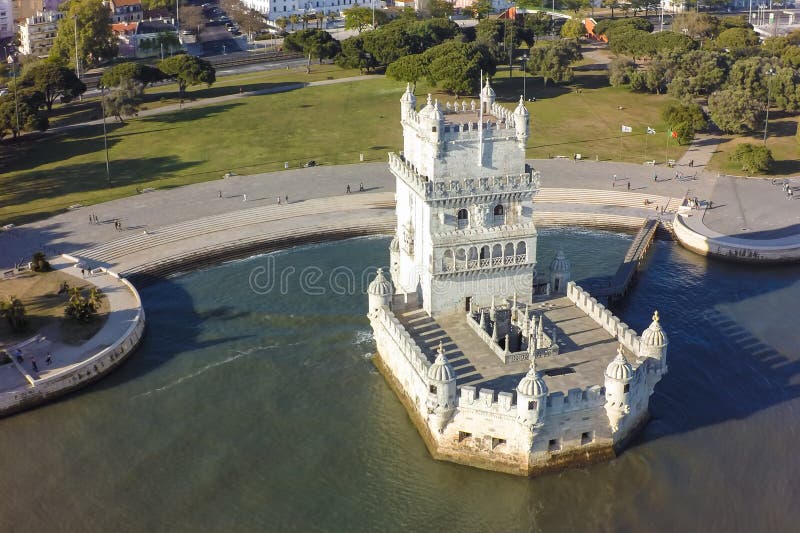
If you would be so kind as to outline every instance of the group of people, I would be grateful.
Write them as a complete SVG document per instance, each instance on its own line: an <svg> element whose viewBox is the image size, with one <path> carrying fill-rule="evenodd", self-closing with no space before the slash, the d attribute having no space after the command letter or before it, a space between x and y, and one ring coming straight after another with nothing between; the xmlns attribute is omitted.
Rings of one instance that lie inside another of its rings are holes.
<svg viewBox="0 0 800 533"><path fill-rule="evenodd" d="M360 182L358 191L360 192L364 192L364 183L362 182ZM346 187L346 194L350 194L351 192L351 188L349 184L347 184Z"/></svg>
<svg viewBox="0 0 800 533"><path fill-rule="evenodd" d="M25 360L21 349L17 349L15 353L15 358L18 364L23 365ZM30 357L31 367L33 371L38 372L39 370L38 364L35 356L31 355ZM45 359L45 364L50 367L52 363L52 355L49 351Z"/></svg>
<svg viewBox="0 0 800 533"><path fill-rule="evenodd" d="M289 198L287 193L283 198L280 196L277 197L277 204L280 205L283 203L288 204L289 202ZM242 196L242 200L243 202L247 202L247 194L243 192ZM223 198L223 194L221 190L219 190L218 193L218 198L221 199Z"/></svg>

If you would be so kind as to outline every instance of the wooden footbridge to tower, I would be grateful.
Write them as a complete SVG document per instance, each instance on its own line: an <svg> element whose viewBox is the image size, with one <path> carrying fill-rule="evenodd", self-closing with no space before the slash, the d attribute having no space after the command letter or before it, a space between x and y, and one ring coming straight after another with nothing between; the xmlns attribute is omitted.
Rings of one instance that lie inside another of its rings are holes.
<svg viewBox="0 0 800 533"><path fill-rule="evenodd" d="M610 303L624 296L634 278L639 267L655 237L659 224L658 219L647 219L637 233L616 273L609 281L607 286L592 287L590 290L592 295L596 297L607 297Z"/></svg>

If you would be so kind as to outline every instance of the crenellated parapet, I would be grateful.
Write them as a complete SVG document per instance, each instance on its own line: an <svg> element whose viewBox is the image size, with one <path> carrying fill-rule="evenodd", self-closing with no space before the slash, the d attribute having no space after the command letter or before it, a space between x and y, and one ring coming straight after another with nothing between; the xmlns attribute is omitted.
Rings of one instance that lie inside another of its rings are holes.
<svg viewBox="0 0 800 533"><path fill-rule="evenodd" d="M531 199L540 189L540 173L535 171L512 175L458 179L449 179L445 177L434 181L429 177L421 174L413 164L400 154L390 152L388 156L390 169L396 176L401 179L415 191L427 200L438 201L461 199L476 201L486 196L515 195L521 198Z"/></svg>

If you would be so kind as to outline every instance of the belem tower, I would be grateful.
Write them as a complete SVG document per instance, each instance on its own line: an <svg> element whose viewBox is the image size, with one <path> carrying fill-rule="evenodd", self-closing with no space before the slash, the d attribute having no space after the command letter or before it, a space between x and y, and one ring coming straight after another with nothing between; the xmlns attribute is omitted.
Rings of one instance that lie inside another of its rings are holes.
<svg viewBox="0 0 800 533"><path fill-rule="evenodd" d="M381 269L369 287L369 317L377 346L376 364L404 404L434 458L519 475L532 475L612 458L647 420L649 398L667 368L667 338L655 312L652 323L640 336L570 278L570 261L559 251L545 272L536 269L537 230L533 221L533 199L539 189L539 174L525 164L525 147L529 132L529 114L522 102L512 111L497 103L489 81L481 89L479 104L428 102L418 111L414 94L408 87L400 100L405 151L389 154L389 166L396 179L397 230L390 246L390 279Z"/></svg>

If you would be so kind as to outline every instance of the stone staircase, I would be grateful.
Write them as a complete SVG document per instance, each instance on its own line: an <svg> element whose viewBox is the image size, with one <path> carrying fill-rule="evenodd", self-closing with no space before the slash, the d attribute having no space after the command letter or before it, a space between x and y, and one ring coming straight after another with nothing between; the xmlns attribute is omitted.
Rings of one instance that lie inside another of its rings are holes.
<svg viewBox="0 0 800 533"><path fill-rule="evenodd" d="M615 191L610 191L598 189L548 188L542 188L534 199L536 204L550 203L599 205L648 209L655 211L655 206L659 206L659 212L663 208L665 213L675 213L683 200L679 198L644 193Z"/></svg>

